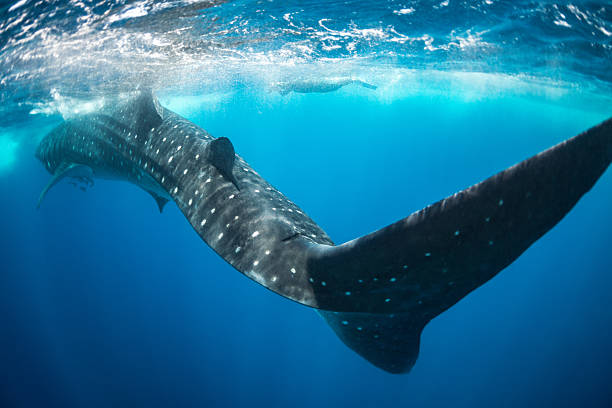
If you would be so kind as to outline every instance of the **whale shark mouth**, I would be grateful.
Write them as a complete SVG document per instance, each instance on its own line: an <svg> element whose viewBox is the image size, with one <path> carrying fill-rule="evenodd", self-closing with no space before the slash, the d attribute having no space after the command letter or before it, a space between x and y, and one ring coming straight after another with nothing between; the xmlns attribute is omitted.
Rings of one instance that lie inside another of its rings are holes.
<svg viewBox="0 0 612 408"><path fill-rule="evenodd" d="M420 333L427 323L503 270L564 217L607 169L612 159L612 119L390 225L360 238L335 246L327 234L298 207L267 182L237 154L228 138L214 138L201 128L161 106L146 89L128 102L108 112L87 115L64 122L41 142L36 154L55 176L41 196L66 172L80 173L86 168L99 168L143 187L144 174L161 189L162 196L145 187L162 209L167 196L173 200L202 239L234 268L274 292L310 307L316 308L344 343L376 366L393 373L408 372L418 357Z"/></svg>

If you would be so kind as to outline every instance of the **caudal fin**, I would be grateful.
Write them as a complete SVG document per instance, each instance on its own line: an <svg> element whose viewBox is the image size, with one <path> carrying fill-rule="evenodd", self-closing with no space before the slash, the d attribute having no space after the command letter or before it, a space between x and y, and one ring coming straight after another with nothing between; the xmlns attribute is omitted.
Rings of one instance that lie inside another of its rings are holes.
<svg viewBox="0 0 612 408"><path fill-rule="evenodd" d="M374 365L386 371L396 374L409 372L416 362L419 352L421 334L426 322L421 321L410 313L386 314L351 313L318 311L342 341L350 348Z"/></svg>
<svg viewBox="0 0 612 408"><path fill-rule="evenodd" d="M309 271L315 285L318 305L321 309L340 312L322 312L323 316L346 344L374 364L390 372L408 371L416 358L420 331L430 320L447 309L509 265L539 238L557 224L595 183L612 161L612 119L491 177L482 182L423 209L387 227L339 246L319 246L311 261Z"/></svg>

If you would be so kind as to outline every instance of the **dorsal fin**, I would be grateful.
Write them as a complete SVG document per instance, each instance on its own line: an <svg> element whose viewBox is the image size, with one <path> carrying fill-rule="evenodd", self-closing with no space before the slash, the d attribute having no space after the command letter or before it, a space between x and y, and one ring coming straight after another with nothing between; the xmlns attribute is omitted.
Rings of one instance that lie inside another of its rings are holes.
<svg viewBox="0 0 612 408"><path fill-rule="evenodd" d="M162 121L159 106L156 99L153 95L151 89L146 89L140 90L140 94L135 101L135 111L136 115L134 124L136 132L139 136L143 136L153 128L159 126Z"/></svg>
<svg viewBox="0 0 612 408"><path fill-rule="evenodd" d="M162 122L162 109L149 88L145 88L138 91L137 95L127 103L120 105L117 111L115 106L111 107L112 117L128 128L133 130L139 137L143 136L139 139L144 142L144 138L152 128L158 127Z"/></svg>
<svg viewBox="0 0 612 408"><path fill-rule="evenodd" d="M235 185L238 190L240 190L233 174L233 170L235 158L235 151L230 139L223 137L221 137L210 141L206 149L206 157L210 164L211 164L225 177Z"/></svg>

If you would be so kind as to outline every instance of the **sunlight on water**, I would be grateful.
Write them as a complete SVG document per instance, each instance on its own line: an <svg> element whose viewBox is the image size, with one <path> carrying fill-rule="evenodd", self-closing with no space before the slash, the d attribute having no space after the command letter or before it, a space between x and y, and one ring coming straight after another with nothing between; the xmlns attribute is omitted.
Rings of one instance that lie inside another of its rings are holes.
<svg viewBox="0 0 612 408"><path fill-rule="evenodd" d="M277 84L303 80L324 82L345 79L361 81L374 85L377 89L368 89L356 84L347 85L336 91L340 95L358 97L374 105L390 105L396 102L413 98L443 98L460 103L471 103L513 97L607 113L610 103L609 97L575 84L559 81L544 80L524 75L513 75L497 73L467 72L454 72L431 70L417 70L394 67L361 65L356 60L346 60L289 66L259 66L255 64L242 66L238 84L227 77L221 78L209 76L196 84L195 78L187 79L181 86L161 87L154 86L153 90L164 106L190 117L202 112L216 112L224 110L228 103L245 95L255 98L253 107L286 104L309 95L297 92L281 93ZM92 113L113 105L114 101L129 98L134 88L144 84L135 84L132 89L126 88L123 92L93 97L88 99L63 93L56 89L52 90L48 101L32 103L29 113L31 117L43 117L56 114L66 119L82 114Z"/></svg>
<svg viewBox="0 0 612 408"><path fill-rule="evenodd" d="M62 103L54 98L54 90L62 95L88 99L122 92L141 84L179 93L226 91L236 87L250 87L308 75L337 76L358 76L363 80L374 80L372 71L385 67L411 71L479 72L540 79L554 86L558 82L609 95L610 86L609 53L612 28L607 9L593 4L567 6L523 1L508 3L488 0L427 2L422 1L402 2L342 1L317 2L245 1L211 1L70 2L18 2L6 10L6 21L0 24L0 106L2 112L28 110L44 113L35 103ZM478 98L477 91L466 93L468 98ZM386 101L394 98L388 91L382 95ZM486 86L487 94L496 89ZM0 125L8 119L0 117Z"/></svg>
<svg viewBox="0 0 612 408"><path fill-rule="evenodd" d="M33 108L30 112L31 115L35 115L40 114L45 115L60 114L64 119L68 119L77 115L92 113L101 109L105 104L104 98L97 98L90 100L85 100L78 98L67 97L63 95L62 96L58 90L54 89L51 92L51 100L44 103L38 102L33 104Z"/></svg>
<svg viewBox="0 0 612 408"><path fill-rule="evenodd" d="M192 117L202 112L212 112L220 110L231 100L234 95L232 92L217 92L203 95L181 96L176 95L166 96L159 96L159 100L162 105L173 111L180 112L186 116Z"/></svg>

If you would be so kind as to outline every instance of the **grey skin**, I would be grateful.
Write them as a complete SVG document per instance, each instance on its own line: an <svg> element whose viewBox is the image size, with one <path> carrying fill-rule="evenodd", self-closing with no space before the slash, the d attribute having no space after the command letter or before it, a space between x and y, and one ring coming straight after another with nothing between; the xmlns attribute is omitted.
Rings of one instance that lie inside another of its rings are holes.
<svg viewBox="0 0 612 408"><path fill-rule="evenodd" d="M302 80L287 82L278 82L272 87L277 90L281 95L285 95L291 92L302 93L326 93L335 91L347 85L356 84L369 89L376 90L376 86L357 79L343 78L338 79L310 80Z"/></svg>
<svg viewBox="0 0 612 408"><path fill-rule="evenodd" d="M93 177L107 177L127 180L140 186L154 196L161 210L166 199L173 199L201 238L234 268L274 292L310 307L316 308L345 344L375 365L391 373L408 372L418 357L420 332L428 322L508 266L539 238L559 222L605 171L612 159L612 119L384 228L338 246L301 210L255 172L235 151L228 138L214 138L201 128L159 105L150 92L142 91L133 99L108 113L92 114L64 122L46 136L37 149L37 156L54 177L72 165L88 167Z"/></svg>

